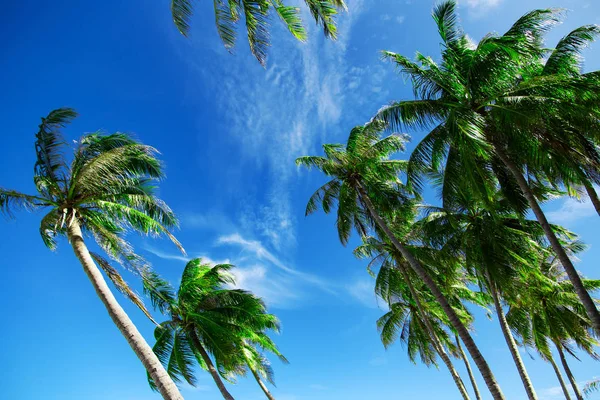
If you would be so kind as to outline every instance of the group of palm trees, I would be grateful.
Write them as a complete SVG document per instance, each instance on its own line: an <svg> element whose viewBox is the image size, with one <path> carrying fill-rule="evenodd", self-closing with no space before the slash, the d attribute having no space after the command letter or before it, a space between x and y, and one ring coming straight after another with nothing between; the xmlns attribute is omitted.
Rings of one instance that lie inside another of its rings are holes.
<svg viewBox="0 0 600 400"><path fill-rule="evenodd" d="M418 52L415 61L390 51L382 54L412 80L415 99L395 102L380 109L369 123L353 128L346 144L324 144L324 156L299 157L296 164L317 168L331 178L308 200L307 215L321 207L327 214L336 208L339 239L346 246L354 229L363 241L354 251L355 256L369 260L368 270L375 278L375 292L390 308L376 323L384 346L404 341L410 360L436 366L440 358L450 373L463 399L470 399L469 390L453 363L457 358L464 362L475 398L482 398L469 359L473 361L494 399L505 399L499 384L470 333L474 320L467 304L493 309L529 399L538 398L519 353L518 345L534 348L553 368L567 399L584 398L565 357L579 352L598 359L595 349L600 331L600 314L591 293L600 287L600 280L581 278L572 261L585 247L572 232L549 222L539 204L562 195L578 197L586 193L600 215L600 203L594 187L600 183L600 72L582 72L581 51L600 34L598 26L582 26L562 38L552 50L544 46L544 34L561 19L561 10L535 10L523 16L503 35L488 35L476 44L458 26L455 0L445 0L432 11L443 45L439 62ZM286 360L268 334L279 330L278 318L268 313L262 300L249 292L233 288L232 264L209 265L196 258L186 264L178 290L162 279L123 237L127 230L167 237L185 254L182 246L170 231L178 224L173 211L155 195L155 182L164 176L155 149L122 134L85 134L72 149L62 137L60 130L77 115L73 109L59 108L43 118L36 135L35 196L0 188L0 211L10 216L16 209L47 209L39 228L45 245L54 250L57 236L66 236L110 316L147 370L149 385L167 399L182 399L176 384L184 380L194 386L197 366L208 371L225 399L233 399L223 382L251 373L269 399L274 399L263 380L272 381L272 371L265 352ZM252 53L264 65L268 43L268 13L272 7L297 39L307 38L297 8L284 5L281 0L215 2L216 27L227 48L234 46L236 22L243 16ZM105 276L156 325L154 347L150 347L117 301L106 282ZM342 0L304 0L327 37L336 38L335 13L346 6ZM115 261L139 277L154 309L168 319L159 324L114 266ZM192 1L172 0L173 20L182 34L188 34ZM407 135L382 132L408 129L428 131L406 161L391 156L405 149ZM440 190L441 207L426 206L421 195L427 183ZM90 236L107 256L89 250L83 237ZM557 353L571 390L555 360ZM592 381L587 389L594 390L600 383Z"/></svg>
<svg viewBox="0 0 600 400"><path fill-rule="evenodd" d="M63 108L53 111L41 121L35 142L36 156L34 179L37 195L30 195L0 188L0 209L9 216L17 209L37 210L44 209L48 212L41 218L40 233L46 246L54 250L57 236L66 236L90 281L113 321L147 370L149 385L166 399L182 399L175 382L185 381L195 386L195 365L210 373L225 399L233 399L221 378L231 381L250 372L269 399L274 399L262 379L273 383L273 372L264 352L269 352L288 362L268 335L279 330L279 320L268 312L262 300L248 291L233 288L235 281L229 264L208 265L198 258L190 260L184 269L180 285L177 291L161 278L123 237L128 229L147 235L165 235L185 254L184 249L170 231L179 223L170 208L154 195L156 181L164 175L154 148L144 145L121 133L107 135L96 133L84 135L72 150L59 131L77 115L73 109ZM118 290L136 305L155 325L155 345L151 348L113 295L101 271L105 274ZM156 310L169 319L158 324L141 299L129 286L114 266L115 261L141 279L144 292ZM83 234L91 237L110 259L88 249ZM71 149L73 154L69 161L67 153Z"/></svg>
<svg viewBox="0 0 600 400"><path fill-rule="evenodd" d="M383 344L387 346L399 339L406 343L410 360L420 359L426 364L435 364L438 355L449 370L463 399L470 399L466 386L454 367L450 355L465 361L476 399L481 397L460 342L465 346L494 399L505 399L494 374L469 332L473 319L465 303L493 308L529 400L538 398L522 361L517 343L533 348L552 365L567 399L572 397L552 354L555 347L576 398L584 398L567 363L565 353L575 356L575 347L597 360L596 339L600 334L600 315L591 293L600 287L600 280L583 279L573 266L574 255L585 247L572 232L550 223L539 204L560 195L578 197L585 192L600 212L594 185L600 184L600 72L583 73L581 51L600 34L599 26L583 26L564 36L552 50L544 46L544 34L561 19L562 10L535 10L523 16L503 35L489 34L476 44L463 32L457 22L456 3L452 0L439 3L432 12L443 44L439 62L418 52L415 60L385 50L382 57L393 62L412 82L415 99L394 102L380 109L370 122L351 131L346 145L324 144L324 156L299 157L296 164L318 169L331 178L308 200L307 215L321 207L327 214L337 207L337 228L341 242L347 244L352 229L358 232L363 242L354 252L358 257L371 259L368 269L376 276L375 293L388 303L389 311L377 322ZM428 131L406 161L389 157L405 148L406 135L394 134L381 138L381 132L391 129ZM439 190L442 207L425 206L420 194L427 182Z"/></svg>

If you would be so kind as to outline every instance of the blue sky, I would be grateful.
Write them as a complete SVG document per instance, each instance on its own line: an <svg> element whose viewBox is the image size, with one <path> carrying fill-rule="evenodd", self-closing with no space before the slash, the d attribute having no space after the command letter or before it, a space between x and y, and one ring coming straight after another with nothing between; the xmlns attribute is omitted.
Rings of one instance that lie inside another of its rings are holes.
<svg viewBox="0 0 600 400"><path fill-rule="evenodd" d="M170 20L168 1L39 2L29 0L5 4L0 29L2 39L0 112L5 140L0 159L1 186L32 192L33 138L40 117L59 106L75 107L81 115L65 132L69 140L95 130L129 132L159 149L168 169L159 193L181 217L179 237L190 255L236 263L239 285L262 296L282 321L283 333L275 339L292 364L286 366L274 361L278 387L272 390L278 400L324 399L419 398L459 399L446 370L412 365L399 344L385 352L378 338L374 321L385 312L375 299L365 265L350 254L356 239L345 249L338 241L333 217L319 214L304 219L305 201L325 178L297 169L292 162L297 156L319 152L321 142L343 142L351 128L368 120L379 107L394 99L411 98L411 87L387 64L380 61L378 51L385 49L411 56L418 50L436 58L440 45L430 14L432 0L348 0L349 12L339 18L339 41L327 42L305 14L310 36L308 44L295 43L274 19L270 54L266 70L250 56L242 34L233 57L223 49L216 34L210 2L198 2L190 40L179 36ZM38 214L20 214L16 221L3 221L0 236L4 280L0 280L0 301L3 305L0 354L3 399L107 399L148 400L160 398L147 388L144 370L110 320L65 241L55 253L47 251L38 236ZM517 17L534 8L554 6L570 8L569 18L548 37L551 44L575 26L600 22L600 4L591 0L461 0L460 13L466 31L477 40L490 31L504 32ZM577 231L590 246L577 265L588 276L600 278L596 265L600 257L597 218L590 204L561 200L545 205L551 220ZM525 398L496 321L480 314L474 335L509 399ZM140 252L151 260L159 272L176 285L185 261L167 241L131 238ZM523 354L541 400L562 398L550 366ZM198 389L183 387L187 399L217 399L221 398L208 374L200 373ZM251 379L241 379L230 391L239 399L261 399L263 394ZM580 382L599 376L597 365L584 357L571 363ZM123 305L151 344L152 325L122 298ZM586 52L586 69L600 69L599 45ZM411 131L415 142L422 135Z"/></svg>

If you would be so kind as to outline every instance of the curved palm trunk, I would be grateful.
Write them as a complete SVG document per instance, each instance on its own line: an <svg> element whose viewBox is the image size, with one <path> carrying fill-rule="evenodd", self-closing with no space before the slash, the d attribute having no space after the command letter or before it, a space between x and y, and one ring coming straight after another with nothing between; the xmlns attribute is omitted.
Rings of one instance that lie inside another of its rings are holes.
<svg viewBox="0 0 600 400"><path fill-rule="evenodd" d="M553 358L551 357L550 356L549 360L554 370L561 387L565 396L565 400L571 400L571 398L568 389L560 371Z"/></svg>
<svg viewBox="0 0 600 400"><path fill-rule="evenodd" d="M558 351L561 362L567 376L570 382L576 397L579 400L583 400L583 396L581 392L578 387L577 383L573 374L568 364L564 353L560 344L555 342L555 345Z"/></svg>
<svg viewBox="0 0 600 400"><path fill-rule="evenodd" d="M425 284L432 293L434 297L448 317L451 324L458 333L483 377L486 384L492 395L495 400L504 400L505 398L489 366L466 328L448 301L435 282L421 265L412 255L396 238L393 233L383 219L379 216L366 192L360 183L358 183L358 189L361 198L375 222L381 228L397 250L399 251L417 275Z"/></svg>
<svg viewBox="0 0 600 400"><path fill-rule="evenodd" d="M225 400L234 400L233 396L229 393L222 380L209 355L204 348L194 331L190 331L188 334L194 346L198 351L207 366L208 370L222 395Z"/></svg>
<svg viewBox="0 0 600 400"><path fill-rule="evenodd" d="M597 213L600 215L600 200L593 186L589 181L585 181L584 186L589 197Z"/></svg>
<svg viewBox="0 0 600 400"><path fill-rule="evenodd" d="M261 379L257 372L249 365L248 366L258 384L261 388L269 400L275 400L275 399L268 389L268 388Z"/></svg>
<svg viewBox="0 0 600 400"><path fill-rule="evenodd" d="M591 321L596 332L600 334L600 313L596 307L592 298L585 288L579 275L572 262L553 231L545 215L536 199L534 194L519 168L512 162L504 151L499 146L495 145L496 153L514 177L523 193L527 199L530 206L542 228L554 251L558 257L570 280Z"/></svg>
<svg viewBox="0 0 600 400"><path fill-rule="evenodd" d="M511 355L519 373L522 382L524 386L529 399L532 400L537 400L537 396L519 353L517 345L511 332L500 302L496 287L495 285L488 276L488 283L493 299L496 311L503 334L510 351Z"/></svg>
<svg viewBox="0 0 600 400"><path fill-rule="evenodd" d="M84 242L81 230L77 220L73 220L68 227L68 237L74 251L97 294L103 303L109 315L154 381L158 390L164 399L173 400L184 400L178 389L152 350L118 302L110 290L102 274L94 262Z"/></svg>
<svg viewBox="0 0 600 400"><path fill-rule="evenodd" d="M481 395L479 391L477 383L472 371L471 366L465 353L460 343L460 339L457 335L455 336L457 347L464 362L467 371L477 400L481 400Z"/></svg>
<svg viewBox="0 0 600 400"><path fill-rule="evenodd" d="M460 393L464 400L471 400L466 389L463 381L453 365L453 364L436 334L429 318L425 310L423 309L422 304L406 270L403 266L398 266L409 288L411 294L417 306L417 308L425 324L427 332L430 337L437 352L440 356L447 367Z"/></svg>

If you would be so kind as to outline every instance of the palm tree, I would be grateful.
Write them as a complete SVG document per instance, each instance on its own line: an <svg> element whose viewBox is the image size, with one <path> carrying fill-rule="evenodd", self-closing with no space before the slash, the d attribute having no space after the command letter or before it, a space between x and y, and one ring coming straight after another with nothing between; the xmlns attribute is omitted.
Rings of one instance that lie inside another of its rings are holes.
<svg viewBox="0 0 600 400"><path fill-rule="evenodd" d="M452 203L461 204L456 210L430 207L428 216L418 223L424 241L431 245L441 247L455 256L464 258L465 267L469 273L477 277L480 286L485 288L491 296L504 337L529 399L538 399L505 316L501 301L501 294L514 288L513 281L519 270L536 268L538 264L538 243L534 240L539 234L539 228L535 222L524 220L522 216L515 214L506 200L498 193L493 203L486 209L474 203L469 204L469 196L465 195L462 199L453 199ZM463 190L459 193L469 193Z"/></svg>
<svg viewBox="0 0 600 400"><path fill-rule="evenodd" d="M257 382L259 386L269 400L276 400L266 385L262 380L265 379L274 386L274 373L269 361L255 346L244 341L244 350L242 353L242 363L246 365ZM266 342L261 344L262 349L266 350L278 356L278 357L282 362L287 363L287 359L281 354L273 342L265 341Z"/></svg>
<svg viewBox="0 0 600 400"><path fill-rule="evenodd" d="M491 203L497 185L501 186L504 194L519 212L527 206L531 208L570 279L596 330L600 333L600 314L540 206L538 198L545 182L537 180L544 171L547 178L572 176L570 182L585 182L582 175L598 167L592 158L596 156L597 145L579 152L584 144L597 144L597 133L599 82L597 72L574 76L549 68L545 73L541 72L547 54L542 43L544 33L559 20L559 10L535 10L523 16L502 36L487 35L478 43L473 43L457 24L456 5L454 0L441 2L434 10L434 18L443 42L442 61L439 65L430 58L418 53L416 62L393 52L385 52L384 57L395 62L402 72L410 76L417 100L395 102L381 109L376 116L395 128L426 128L431 130L412 152L407 169L409 187L420 189L425 172L445 169L443 194L450 196L457 182L466 180L470 182L471 197L485 204ZM546 60L562 66L561 57L575 57L588 40L586 35L571 33ZM573 162L567 163L565 154L573 160L582 159L579 170L572 170ZM581 132L589 133L590 137L583 137Z"/></svg>
<svg viewBox="0 0 600 400"><path fill-rule="evenodd" d="M267 49L270 43L269 24L269 13L272 8L293 36L300 41L306 41L307 35L303 23L299 15L301 10L297 7L285 5L283 0L214 0L215 21L218 33L226 48L231 51L235 45L236 37L236 25L243 16L245 22L248 40L251 52L264 67L266 63ZM337 27L334 19L339 10L345 10L346 6L343 0L304 0L317 25L322 26L325 36L333 39L337 39ZM193 12L193 0L171 0L171 10L174 24L182 35L189 36L189 25Z"/></svg>
<svg viewBox="0 0 600 400"><path fill-rule="evenodd" d="M463 361L469 377L475 396L476 400L481 400L481 395L475 378L469 361L461 345L459 335L455 335L456 346L459 356Z"/></svg>
<svg viewBox="0 0 600 400"><path fill-rule="evenodd" d="M509 301L510 309L507 315L508 322L523 339L524 344L534 347L543 359L551 363L566 397L570 396L559 369L554 360L550 344L556 348L563 366L577 399L581 400L583 397L565 357L565 351L576 357L572 344L574 343L580 349L595 359L599 359L593 348L599 344L594 337L595 332L587 315L573 289L571 282L564 278L564 274L551 249L544 249L542 261L538 269L526 271L513 284L514 290ZM565 240L563 245L572 256L586 247L570 235L569 240ZM600 288L600 280L584 279L583 283L587 290L592 291Z"/></svg>
<svg viewBox="0 0 600 400"><path fill-rule="evenodd" d="M312 156L299 157L296 161L297 165L317 168L332 179L317 190L309 200L306 211L307 215L317 210L318 202L327 214L337 202L337 228L342 245L347 243L353 226L362 236L366 236L370 226L376 226L393 245L431 292L447 316L452 327L456 330L483 376L490 391L495 399L505 398L492 372L467 329L460 319L458 315L436 283L419 262L401 242L397 239L382 215L390 215L407 205L409 197L398 178L398 174L405 169L406 163L401 160L389 160L389 155L403 149L407 137L400 135L391 135L379 140L379 133L388 127L380 121L373 121L372 123L352 129L346 146L338 144L327 144L323 146L326 157Z"/></svg>
<svg viewBox="0 0 600 400"><path fill-rule="evenodd" d="M276 347L265 332L270 329L278 331L278 320L274 315L266 313L265 305L262 300L248 292L237 289L228 289L224 286L236 284L230 271L234 266L229 264L219 264L212 267L196 257L187 263L177 292L165 281L153 272L144 275L144 291L150 298L154 307L170 318L155 328L156 341L153 350L175 382L185 381L191 385L196 385L196 379L192 370L196 364L210 373L224 399L230 400L234 398L226 388L221 377L232 380L235 375L244 375L245 365L258 371L254 346L277 351ZM155 389L155 380L149 375L149 384Z"/></svg>
<svg viewBox="0 0 600 400"><path fill-rule="evenodd" d="M358 258L372 257L368 267L371 274L374 266L379 265L376 282L375 293L387 302L390 310L377 321L382 343L387 348L398 339L405 343L408 351L409 359L415 364L417 353L425 366L436 365L436 354L440 357L448 369L463 399L469 399L464 383L456 370L445 349L449 347L454 350L448 335L434 315L439 313L439 306L435 304L435 314L431 311L433 306L432 301L424 302L425 298L431 296L422 291L418 291L416 286L422 286L422 282L415 282L415 277L410 276L409 268L401 257L394 256L397 252L393 247L384 242L372 237L363 238L363 244L353 251Z"/></svg>
<svg viewBox="0 0 600 400"><path fill-rule="evenodd" d="M29 195L10 190L0 189L0 209L9 216L18 208L29 210L47 209L47 214L41 219L40 232L44 245L53 250L57 246L56 235L66 236L98 296L106 308L109 315L156 383L158 390L165 399L183 399L178 390L151 349L112 293L96 262L118 290L127 296L151 318L140 299L127 285L117 270L101 255L89 251L84 240L84 233L92 235L99 246L115 261L138 273L146 268L142 259L134 253L132 247L123 238L123 234L129 229L142 233L156 235L165 234L183 251L181 246L168 229L177 227L177 219L166 204L154 196L153 181L162 177L162 166L155 156L156 150L151 147L138 143L126 135L118 133L109 135L94 133L83 136L74 150L74 154L70 165L64 155L68 147L59 130L76 117L75 110L62 108L53 111L43 118L36 136L35 146L37 158L34 169L34 181L38 195Z"/></svg>

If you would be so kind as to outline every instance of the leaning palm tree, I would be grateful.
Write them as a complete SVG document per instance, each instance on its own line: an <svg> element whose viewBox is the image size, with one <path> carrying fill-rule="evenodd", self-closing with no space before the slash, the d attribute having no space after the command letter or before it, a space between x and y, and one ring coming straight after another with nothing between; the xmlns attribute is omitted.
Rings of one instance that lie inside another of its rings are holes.
<svg viewBox="0 0 600 400"><path fill-rule="evenodd" d="M300 8L293 6L285 5L283 0L214 0L215 21L218 33L226 48L231 51L235 45L236 37L236 26L242 17L245 21L248 40L251 52L264 67L267 56L267 49L270 43L269 24L269 14L272 9L282 21L293 36L300 41L306 41L307 35L303 23L300 17ZM346 6L343 0L304 0L317 25L322 25L325 36L333 39L337 39L337 29L335 18L339 10L345 10ZM174 24L182 35L189 36L189 25L193 12L193 0L171 0L171 10Z"/></svg>
<svg viewBox="0 0 600 400"><path fill-rule="evenodd" d="M490 391L495 399L504 399L503 394L490 368L467 329L452 306L435 281L421 264L396 237L384 217L413 204L409 201L409 196L397 176L406 166L405 161L389 159L390 154L403 150L407 138L402 135L390 135L380 140L379 133L388 127L379 120L372 123L352 129L346 145L336 144L327 144L323 146L326 157L308 156L298 158L295 163L311 168L317 168L332 179L319 188L310 199L307 205L306 214L313 213L320 205L327 214L337 203L337 229L342 244L347 244L353 227L363 236L367 236L370 227L375 227L381 231L430 291L447 316L452 327L457 331L483 376Z"/></svg>
<svg viewBox="0 0 600 400"><path fill-rule="evenodd" d="M555 347L576 398L582 400L583 397L566 359L565 352L577 358L573 344L596 360L598 356L595 352L595 348L598 344L590 320L573 290L571 282L564 277L564 272L550 249L544 249L539 269L525 271L513 284L512 296L508 300L511 307L506 317L514 331L522 337L524 344L535 348L542 358L552 365L566 398L571 397L553 357L551 343ZM572 237L563 244L570 254L575 254L586 247ZM583 282L587 290L592 291L600 289L600 280L584 279Z"/></svg>
<svg viewBox="0 0 600 400"><path fill-rule="evenodd" d="M411 78L416 100L394 102L378 111L377 117L389 123L393 129L404 128L431 129L412 152L408 168L408 185L420 190L424 176L431 170L445 170L444 195L456 190L456 182L470 181L471 197L485 204L492 202L498 183L519 212L528 207L532 210L570 279L596 330L600 333L600 314L568 255L540 206L540 191L545 183L542 178L585 184L596 178L585 174L598 168L597 157L598 132L597 122L600 117L600 80L597 73L576 75L564 73L561 68L543 70L545 63L563 64L559 60L576 56L589 37L575 33L567 36L548 58L542 42L545 32L559 20L560 12L556 10L535 10L523 16L503 35L488 35L476 44L458 27L455 0L441 2L434 10L434 16L442 41L441 64L418 52L416 63L397 53L385 52L384 57L391 60ZM577 169L572 166L581 159Z"/></svg>
<svg viewBox="0 0 600 400"><path fill-rule="evenodd" d="M53 250L57 247L56 236L66 236L91 283L106 308L109 315L156 383L157 387L164 399L182 399L180 393L151 349L112 293L100 270L101 268L114 285L150 317L141 300L127 285L121 276L108 260L98 254L89 251L84 240L84 233L93 236L97 244L115 261L138 273L146 268L142 259L135 254L123 235L129 229L145 234L166 235L183 251L182 247L168 230L178 225L176 217L166 204L154 196L154 181L164 176L154 148L138 143L126 135L118 133L109 135L95 133L86 135L79 140L70 164L65 157L68 146L61 136L60 130L76 116L75 110L62 108L53 111L43 118L36 136L35 146L37 158L34 169L34 181L38 195L29 195L10 190L0 189L0 210L10 216L18 208L30 210L44 209L48 211L41 220L40 232L44 245Z"/></svg>
<svg viewBox="0 0 600 400"><path fill-rule="evenodd" d="M191 385L195 385L194 365L198 365L210 373L224 399L230 400L234 398L226 388L221 377L231 381L237 375L243 375L248 361L250 366L255 366L254 354L247 355L249 350L253 354L252 345L269 349L276 348L265 332L270 329L278 330L278 320L274 315L266 313L264 304L261 299L243 290L225 288L236 283L230 271L234 266L227 264L219 264L212 267L198 258L188 262L183 272L180 285L177 291L155 273L144 274L144 291L150 298L154 307L169 318L155 329L156 342L153 350L167 370L168 374L177 382L184 380ZM152 376L148 376L150 385L154 389L156 384Z"/></svg>
<svg viewBox="0 0 600 400"><path fill-rule="evenodd" d="M502 297L505 292L514 290L513 281L520 270L537 268L540 253L538 244L535 239L540 235L539 225L534 221L528 221L514 212L508 202L498 193L490 208L484 208L474 202L469 202L467 194L459 200L454 198L453 203L462 204L458 209L448 209L429 207L429 213L418 225L422 238L429 244L442 247L444 251L463 258L465 267L470 274L477 277L480 286L488 292L493 300L495 309L504 337L529 399L534 400L537 396L520 354L518 347L508 324L502 304ZM469 193L463 189L460 193Z"/></svg>
<svg viewBox="0 0 600 400"><path fill-rule="evenodd" d="M450 373L461 395L465 399L469 398L465 385L453 364L446 349L455 352L454 345L451 341L440 320L440 316L443 312L421 282L415 277L413 272L401 256L389 242L372 237L363 238L363 244L355 249L354 254L360 258L371 258L367 268L373 276L375 267L379 269L376 275L375 293L388 303L389 311L377 321L382 342L386 348L399 339L406 344L410 361L416 364L417 354L425 365L437 365L435 356L439 355ZM426 267L427 263L423 261L433 259L430 250L416 246L407 246L416 258ZM461 311L462 320L468 319L466 309ZM395 230L398 237L407 236L399 230ZM446 277L446 282L451 281L449 273ZM454 285L454 293L459 292Z"/></svg>
<svg viewBox="0 0 600 400"><path fill-rule="evenodd" d="M262 339L260 346L251 344L244 340L240 363L244 364L251 373L261 389L269 400L276 400L262 379L267 380L271 385L275 386L274 377L274 372L268 359L261 353L260 349L268 351L276 355L282 362L287 363L287 359L281 354L275 344L265 335Z"/></svg>

